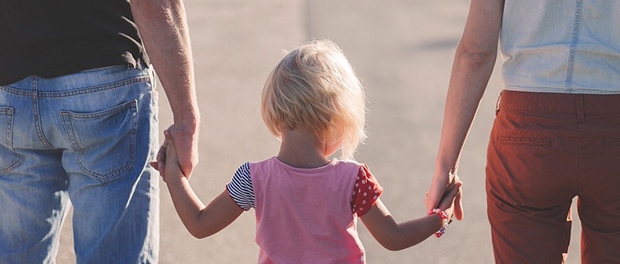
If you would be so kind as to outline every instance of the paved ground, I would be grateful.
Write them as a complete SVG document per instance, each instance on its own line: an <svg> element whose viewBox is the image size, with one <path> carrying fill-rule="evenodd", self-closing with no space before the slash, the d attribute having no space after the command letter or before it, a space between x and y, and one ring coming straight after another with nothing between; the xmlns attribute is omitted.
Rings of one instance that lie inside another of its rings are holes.
<svg viewBox="0 0 620 264"><path fill-rule="evenodd" d="M260 92L267 75L286 50L311 39L330 38L340 45L357 71L367 91L369 140L359 149L357 160L368 164L385 189L382 199L398 221L424 216L423 198L433 172L452 57L466 18L469 2L464 0L424 1L393 1L389 3L378 1L282 0L249 1L233 0L186 0L196 65L198 94L203 119L201 141L201 161L192 180L193 187L205 203L220 193L238 166L246 161L260 160L276 155L279 145L262 123L259 110ZM494 113L495 100L501 88L501 79L494 73L465 149L459 173L464 183L465 220L451 225L446 236L439 239L431 238L417 246L400 252L390 252L382 248L360 223L360 231L369 263L493 263L484 191L484 173L486 145ZM161 263L255 263L258 251L254 241L254 218L253 211L244 214L227 229L209 239L197 240L189 235L175 213L166 186L162 184L161 203ZM64 226L58 263L73 263L70 218ZM575 215L573 242L568 263L579 263L578 241L579 225ZM165 129L171 122L171 114L163 92L160 95L161 127Z"/></svg>

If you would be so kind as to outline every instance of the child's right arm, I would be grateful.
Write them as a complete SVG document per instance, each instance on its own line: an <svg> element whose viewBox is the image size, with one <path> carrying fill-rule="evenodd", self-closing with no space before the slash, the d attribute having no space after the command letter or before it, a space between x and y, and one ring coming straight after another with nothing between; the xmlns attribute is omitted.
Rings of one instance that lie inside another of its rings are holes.
<svg viewBox="0 0 620 264"><path fill-rule="evenodd" d="M176 210L180 218L185 226L192 235L197 238L204 238L212 235L218 232L227 226L239 217L243 211L228 194L226 190L221 193L205 207L192 189L189 183L188 178L184 176L179 165L177 154L174 146L174 142L167 132L165 133L168 145L166 149L165 165L162 175L167 185Z"/></svg>
<svg viewBox="0 0 620 264"><path fill-rule="evenodd" d="M364 214L360 218L369 231L378 242L388 250L401 250L416 245L435 233L442 227L442 219L438 214L434 214L401 223L396 223L392 216L379 198L374 205ZM441 201L439 208L445 212L450 220L454 205L454 200L456 196L461 190L462 183L457 182L449 193L446 194Z"/></svg>

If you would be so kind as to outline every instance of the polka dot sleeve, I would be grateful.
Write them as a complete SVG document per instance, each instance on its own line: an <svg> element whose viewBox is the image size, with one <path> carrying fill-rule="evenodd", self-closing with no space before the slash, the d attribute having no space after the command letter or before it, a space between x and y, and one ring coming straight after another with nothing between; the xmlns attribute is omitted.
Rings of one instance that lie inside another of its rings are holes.
<svg viewBox="0 0 620 264"><path fill-rule="evenodd" d="M357 216L361 216L367 212L376 202L379 197L383 191L383 189L379 184L375 177L371 173L367 165L363 164L360 167L354 188L353 193L351 200L351 206L353 214L357 214Z"/></svg>

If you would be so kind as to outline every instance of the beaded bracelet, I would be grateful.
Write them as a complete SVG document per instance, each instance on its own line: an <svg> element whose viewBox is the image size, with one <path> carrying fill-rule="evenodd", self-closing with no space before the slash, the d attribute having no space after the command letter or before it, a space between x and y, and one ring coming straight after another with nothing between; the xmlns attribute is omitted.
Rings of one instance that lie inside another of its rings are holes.
<svg viewBox="0 0 620 264"><path fill-rule="evenodd" d="M439 231L437 231L434 235L438 238L439 238L444 234L449 222L448 218L445 212L437 208L435 208L428 212L428 215L436 214L440 216L442 220L442 226Z"/></svg>

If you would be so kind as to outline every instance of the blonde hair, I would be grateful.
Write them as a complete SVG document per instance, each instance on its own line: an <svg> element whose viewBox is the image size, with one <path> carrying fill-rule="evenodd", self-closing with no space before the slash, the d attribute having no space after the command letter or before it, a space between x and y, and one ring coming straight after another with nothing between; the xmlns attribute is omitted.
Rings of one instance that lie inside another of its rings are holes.
<svg viewBox="0 0 620 264"><path fill-rule="evenodd" d="M270 132L276 137L281 138L283 129L303 128L315 134L322 142L331 143L341 142L341 159L352 159L356 149L366 138L364 127L365 123L365 95L359 80L351 66L339 47L330 40L315 40L299 47L288 53L272 71L265 84L262 95L262 117Z"/></svg>

